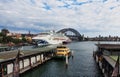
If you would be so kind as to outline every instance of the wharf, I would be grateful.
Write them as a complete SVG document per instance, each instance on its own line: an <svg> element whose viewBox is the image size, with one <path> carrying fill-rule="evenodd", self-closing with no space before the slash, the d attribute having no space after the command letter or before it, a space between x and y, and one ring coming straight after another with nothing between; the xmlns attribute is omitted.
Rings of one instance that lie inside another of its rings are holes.
<svg viewBox="0 0 120 77"><path fill-rule="evenodd" d="M93 53L93 56L95 59L102 72L104 76L105 77L120 77L120 71L119 73L120 67L119 55L120 51L120 44L96 44L96 45L98 48L98 50Z"/></svg>
<svg viewBox="0 0 120 77"><path fill-rule="evenodd" d="M55 46L48 46L46 47L40 47L26 50L21 50L21 52L23 55L21 57L30 55L39 53L44 52L46 52L52 49L55 49L57 47ZM6 60L15 58L18 52L18 50L12 50L14 51L2 52L0 54L0 60L1 58L0 63L2 59L3 60L5 61Z"/></svg>
<svg viewBox="0 0 120 77"><path fill-rule="evenodd" d="M0 55L0 77L15 77L15 76L25 72L25 71L29 71L28 70L32 69L32 68L44 63L45 62L51 59L54 55L55 49L56 49L56 45L53 45L51 46L42 47L38 48L39 47L35 48L26 50L22 50L18 51L20 50L16 50L5 52L1 52ZM18 70L13 70L16 69ZM16 66L17 64L17 68Z"/></svg>

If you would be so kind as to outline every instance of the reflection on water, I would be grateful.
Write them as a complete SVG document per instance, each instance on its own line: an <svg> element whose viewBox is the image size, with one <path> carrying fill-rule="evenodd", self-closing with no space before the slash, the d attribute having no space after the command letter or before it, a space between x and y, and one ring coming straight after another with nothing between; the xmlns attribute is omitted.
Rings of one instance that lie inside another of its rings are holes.
<svg viewBox="0 0 120 77"><path fill-rule="evenodd" d="M69 62L68 69L65 68L65 61L57 60L51 60L42 65L41 65L38 67L34 69L32 69L32 70L21 75L21 77L100 77L102 76L101 73L98 68L92 56L93 50L95 50L96 49L95 42L75 42L68 45L68 47L72 50L74 51L74 56L73 60L71 57L69 60Z"/></svg>

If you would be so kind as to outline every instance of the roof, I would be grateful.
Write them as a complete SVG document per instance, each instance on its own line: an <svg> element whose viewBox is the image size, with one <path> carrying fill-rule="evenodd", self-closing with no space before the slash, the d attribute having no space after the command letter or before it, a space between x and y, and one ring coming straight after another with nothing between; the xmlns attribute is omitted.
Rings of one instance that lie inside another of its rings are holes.
<svg viewBox="0 0 120 77"><path fill-rule="evenodd" d="M109 56L107 56L103 55L104 59L114 68L116 63L116 61L112 58Z"/></svg>
<svg viewBox="0 0 120 77"><path fill-rule="evenodd" d="M104 59L114 68L116 64L118 57L119 56L107 56L103 55ZM120 59L119 62L120 63ZM119 64L119 65L120 65L120 64Z"/></svg>
<svg viewBox="0 0 120 77"><path fill-rule="evenodd" d="M0 49L5 48L10 48L7 46L0 46Z"/></svg>
<svg viewBox="0 0 120 77"><path fill-rule="evenodd" d="M25 50L21 50L21 53L25 54L21 56L23 57L26 56L28 56L34 54L45 52L47 52L56 48L56 46L54 45L49 46L45 47L39 48L40 47L31 49ZM0 62L11 59L14 59L16 56L18 52L18 50L14 50L12 51L4 52L0 52Z"/></svg>
<svg viewBox="0 0 120 77"><path fill-rule="evenodd" d="M120 50L120 44L95 44L100 48L101 48L109 50Z"/></svg>

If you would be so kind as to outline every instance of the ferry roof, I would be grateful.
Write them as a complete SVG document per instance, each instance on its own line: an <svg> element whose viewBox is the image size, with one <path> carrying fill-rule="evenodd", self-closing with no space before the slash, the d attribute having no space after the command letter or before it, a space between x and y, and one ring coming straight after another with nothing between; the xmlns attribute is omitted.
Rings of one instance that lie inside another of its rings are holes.
<svg viewBox="0 0 120 77"><path fill-rule="evenodd" d="M95 44L100 48L101 48L109 50L120 50L120 44Z"/></svg>
<svg viewBox="0 0 120 77"><path fill-rule="evenodd" d="M67 46L65 45L61 45L57 46L57 48L67 48Z"/></svg>

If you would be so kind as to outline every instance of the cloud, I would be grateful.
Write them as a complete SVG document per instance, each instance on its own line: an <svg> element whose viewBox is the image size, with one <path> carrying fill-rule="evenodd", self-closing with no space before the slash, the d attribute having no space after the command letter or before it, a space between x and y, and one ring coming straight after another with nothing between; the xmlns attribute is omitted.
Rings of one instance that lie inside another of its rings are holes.
<svg viewBox="0 0 120 77"><path fill-rule="evenodd" d="M73 28L77 30L82 34L86 35L87 36L96 36L100 34L105 36L106 35L120 35L120 30L119 32L120 24L119 22L120 18L120 11L119 13L120 7L120 1L118 0L0 0L0 29L5 28L7 28L11 30L9 31L23 32L27 32L31 29L31 33L38 33L42 31L51 30L56 29L57 31L64 28Z"/></svg>

